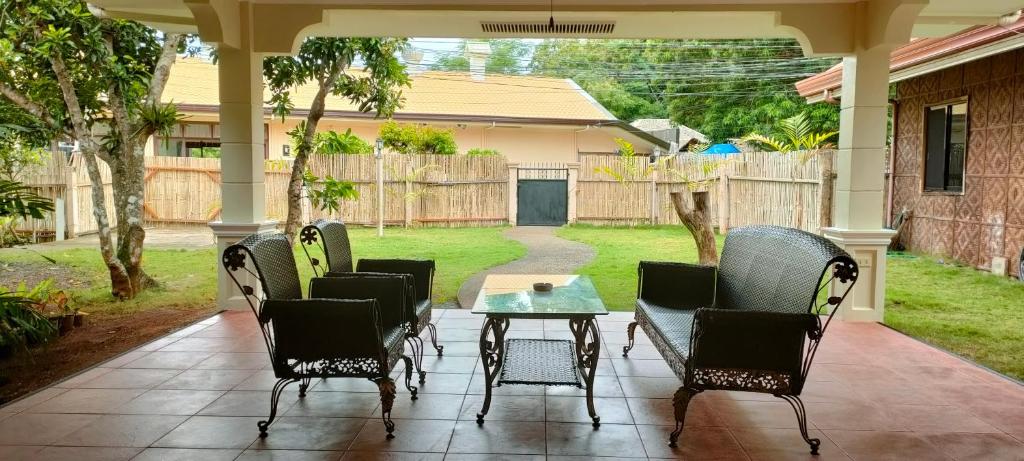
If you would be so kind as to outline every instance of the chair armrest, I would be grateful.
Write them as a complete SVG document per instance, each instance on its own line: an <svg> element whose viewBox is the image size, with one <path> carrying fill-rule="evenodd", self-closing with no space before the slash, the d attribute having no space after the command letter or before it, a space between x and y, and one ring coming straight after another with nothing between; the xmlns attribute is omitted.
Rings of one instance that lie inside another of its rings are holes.
<svg viewBox="0 0 1024 461"><path fill-rule="evenodd" d="M406 274L410 275L415 279L415 300L430 300L432 296L432 285L435 269L435 262L431 260L393 259L359 259L356 268L356 272L372 272Z"/></svg>
<svg viewBox="0 0 1024 461"><path fill-rule="evenodd" d="M717 271L716 267L672 262L663 262L641 261L638 267L638 285L637 298L661 306L680 309L693 309L713 306L715 299L715 280Z"/></svg>
<svg viewBox="0 0 1024 461"><path fill-rule="evenodd" d="M802 383L804 362L805 340L819 338L820 322L818 316L807 313L787 313L726 309L700 309L696 312L691 340L691 366L698 369L749 370L765 371L789 375L791 382L798 390Z"/></svg>
<svg viewBox="0 0 1024 461"><path fill-rule="evenodd" d="M293 360L308 362L328 359L361 358L369 357L386 359L380 309L376 300L332 299L308 299L304 300L268 300L263 303L260 320L271 325L273 330L274 346L273 354L278 361Z"/></svg>
<svg viewBox="0 0 1024 461"><path fill-rule="evenodd" d="M376 300L379 306L382 330L386 331L397 326L401 326L415 318L415 308L411 294L411 277L405 274L359 273L338 273L330 272L327 277L315 277L310 280L309 295L310 299L369 299Z"/></svg>

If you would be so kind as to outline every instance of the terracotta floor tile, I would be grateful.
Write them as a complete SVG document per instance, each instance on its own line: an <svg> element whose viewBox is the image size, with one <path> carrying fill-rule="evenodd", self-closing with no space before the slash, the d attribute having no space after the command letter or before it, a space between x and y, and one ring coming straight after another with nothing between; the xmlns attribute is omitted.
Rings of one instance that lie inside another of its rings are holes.
<svg viewBox="0 0 1024 461"><path fill-rule="evenodd" d="M342 456L341 461L441 461L446 459L444 454L440 453L419 453L397 452L376 452L354 451L349 451Z"/></svg>
<svg viewBox="0 0 1024 461"><path fill-rule="evenodd" d="M236 448L240 449L249 447L258 437L257 421L266 418L244 417L194 416L187 420L158 441L152 445L156 447L177 448ZM270 429L268 437L273 435L273 428Z"/></svg>
<svg viewBox="0 0 1024 461"><path fill-rule="evenodd" d="M912 431L921 432L937 431L948 432L991 433L999 431L991 425L972 415L967 411L959 407L951 406L891 405L884 408L889 416Z"/></svg>
<svg viewBox="0 0 1024 461"><path fill-rule="evenodd" d="M798 427L797 419L793 410L788 403L780 400L772 402L752 401L741 401L718 399L708 399L712 412L722 423L731 428L748 428L752 427L767 428L794 429Z"/></svg>
<svg viewBox="0 0 1024 461"><path fill-rule="evenodd" d="M545 422L500 421L488 421L481 425L477 425L475 421L458 421L455 426L448 453L499 454L544 454L546 449Z"/></svg>
<svg viewBox="0 0 1024 461"><path fill-rule="evenodd" d="M1024 461L1024 443L1003 433L986 434L964 433L919 433L920 436L946 454L958 460L1014 461Z"/></svg>
<svg viewBox="0 0 1024 461"><path fill-rule="evenodd" d="M425 383L414 383L418 388L419 394L452 394L465 395L473 376L468 374L454 373L435 373L428 371Z"/></svg>
<svg viewBox="0 0 1024 461"><path fill-rule="evenodd" d="M625 396L619 382L618 378L613 376L596 376L594 384L594 396L616 398ZM586 396L586 390L572 386L548 386L543 391L546 395L553 396ZM530 388L538 386L519 386L522 387Z"/></svg>
<svg viewBox="0 0 1024 461"><path fill-rule="evenodd" d="M547 396L545 402L545 420L551 422L564 422L591 423L592 421L588 411L585 397ZM594 397L594 406L602 424L633 424L634 422L625 398L608 398Z"/></svg>
<svg viewBox="0 0 1024 461"><path fill-rule="evenodd" d="M88 447L47 447L33 456L33 459L40 461L126 461L131 459L141 451L141 448Z"/></svg>
<svg viewBox="0 0 1024 461"><path fill-rule="evenodd" d="M256 372L252 370L222 370L218 369L204 370L193 369L185 370L155 387L161 389L200 390L231 390Z"/></svg>
<svg viewBox="0 0 1024 461"><path fill-rule="evenodd" d="M649 360L634 358L612 358L610 360L614 367L615 373L619 376L662 377L672 378L676 376L670 367L666 364L664 360Z"/></svg>
<svg viewBox="0 0 1024 461"><path fill-rule="evenodd" d="M379 394L367 393L323 392L311 393L304 398L296 400L284 414L288 416L348 417L353 418L369 418L380 404ZM399 394L395 401L407 399L408 395Z"/></svg>
<svg viewBox="0 0 1024 461"><path fill-rule="evenodd" d="M378 421L356 418L325 418L303 417L280 417L270 426L267 438L260 438L250 445L250 449L265 449L320 450L343 451L347 449L365 424L371 424ZM382 423L381 424L381 438L385 437Z"/></svg>
<svg viewBox="0 0 1024 461"><path fill-rule="evenodd" d="M633 418L636 424L653 425L675 425L674 407L671 399L628 398L627 401ZM691 400L688 406L685 421L685 427L698 426L725 426L724 422L715 413L708 398L702 394Z"/></svg>
<svg viewBox="0 0 1024 461"><path fill-rule="evenodd" d="M826 430L825 435L840 447L845 453L855 460L870 460L874 461L899 460L947 460L952 459L945 453L937 448L915 433L907 432L846 431L838 431Z"/></svg>
<svg viewBox="0 0 1024 461"><path fill-rule="evenodd" d="M676 378L632 377L619 377L619 382L626 397L663 398L671 398L677 389L681 386L681 382Z"/></svg>
<svg viewBox="0 0 1024 461"><path fill-rule="evenodd" d="M386 451L428 453L432 452L443 453L447 450L452 437L456 422L452 420L439 420L419 419L413 420L395 419L395 438L388 440L386 436L386 431L379 419L370 419L362 429L349 450L360 451L379 452Z"/></svg>
<svg viewBox="0 0 1024 461"><path fill-rule="evenodd" d="M674 448L668 446L669 435L674 426L659 426L642 425L636 426L642 439L647 454L652 458L698 460L744 460L749 458L727 428L717 427L700 427L684 428L678 441L678 446Z"/></svg>
<svg viewBox="0 0 1024 461"><path fill-rule="evenodd" d="M97 378L112 371L117 370L116 368L102 367L95 367L83 371L75 375L53 385L56 388L75 388L80 386L81 384Z"/></svg>
<svg viewBox="0 0 1024 461"><path fill-rule="evenodd" d="M602 424L599 428L594 428L590 423L556 423L548 422L546 431L547 439L547 453L553 455L566 455L596 457L601 456L631 457L646 458L644 446L636 427L632 425Z"/></svg>
<svg viewBox="0 0 1024 461"><path fill-rule="evenodd" d="M192 367L213 355L207 352L178 352L154 351L126 364L120 368L165 369L177 369L184 370Z"/></svg>
<svg viewBox="0 0 1024 461"><path fill-rule="evenodd" d="M40 404L61 394L65 393L68 389L52 387L48 387L23 397L17 400L0 407L0 411L7 413L16 413Z"/></svg>
<svg viewBox="0 0 1024 461"><path fill-rule="evenodd" d="M794 429L739 428L729 430L751 459L758 460L797 460L816 461L849 460L848 456L820 431L814 430L809 431L809 437L818 439L822 442L819 448L819 455L815 456L810 453L809 445L804 441L799 431Z"/></svg>
<svg viewBox="0 0 1024 461"><path fill-rule="evenodd" d="M223 395L224 391L179 390L157 389L145 392L134 399L115 409L115 412L122 414L176 415L194 415Z"/></svg>
<svg viewBox="0 0 1024 461"><path fill-rule="evenodd" d="M427 355L423 358L422 368L429 373L453 373L470 374L474 372L479 361L477 357L469 357L447 356L439 357Z"/></svg>
<svg viewBox="0 0 1024 461"><path fill-rule="evenodd" d="M492 394L496 396L501 395L524 395L543 396L545 393L545 386L521 385L503 385L492 389ZM473 395L483 395L485 392L485 379L483 374L473 374L467 393ZM567 386L552 386L547 389L557 389L578 390L578 388ZM595 386L595 392L598 387Z"/></svg>
<svg viewBox="0 0 1024 461"><path fill-rule="evenodd" d="M142 394L147 391L140 389L72 389L67 392L46 401L36 406L30 408L26 411L33 413L116 413L116 408Z"/></svg>
<svg viewBox="0 0 1024 461"><path fill-rule="evenodd" d="M0 446L0 459L12 461L25 461L34 460L36 454L45 448L45 446Z"/></svg>
<svg viewBox="0 0 1024 461"><path fill-rule="evenodd" d="M116 368L142 357L148 354L150 352L133 350L120 355L98 365L102 367Z"/></svg>
<svg viewBox="0 0 1024 461"><path fill-rule="evenodd" d="M48 445L96 420L99 415L67 414L40 414L22 413L0 420L0 445Z"/></svg>
<svg viewBox="0 0 1024 461"><path fill-rule="evenodd" d="M55 444L66 446L128 447L146 447L162 437L187 419L183 416L147 415L105 415L91 422L84 427L58 439Z"/></svg>
<svg viewBox="0 0 1024 461"><path fill-rule="evenodd" d="M199 415L218 416L241 416L268 417L270 410L270 401L271 391L228 391L211 403L199 411ZM298 400L298 394L296 390L284 392L281 396L278 405L278 414L283 416ZM307 398L313 398L308 395Z"/></svg>
<svg viewBox="0 0 1024 461"><path fill-rule="evenodd" d="M289 450L288 450L245 450L235 461L338 461L344 452L334 451Z"/></svg>
<svg viewBox="0 0 1024 461"><path fill-rule="evenodd" d="M158 385L178 375L182 371L171 369L128 369L120 368L111 370L92 379L76 384L77 388L131 389L147 389Z"/></svg>
<svg viewBox="0 0 1024 461"><path fill-rule="evenodd" d="M255 370L264 368L270 364L269 354L257 352L219 352L197 364L194 368L199 369L234 370Z"/></svg>
<svg viewBox="0 0 1024 461"><path fill-rule="evenodd" d="M909 429L901 421L892 417L880 406L847 403L815 403L806 405L808 418L813 426L819 429L830 429L876 431L901 431ZM796 421L795 416L791 415L791 421Z"/></svg>
<svg viewBox="0 0 1024 461"><path fill-rule="evenodd" d="M408 398L396 398L392 408L392 418L433 420L458 420L465 396L450 394L424 394L414 401ZM378 405L372 414L374 418L381 416L381 409Z"/></svg>
<svg viewBox="0 0 1024 461"><path fill-rule="evenodd" d="M493 395L491 401L490 407L485 417L485 421L544 421L545 415L545 396L529 396ZM461 410L459 420L476 421L476 415L482 410L483 395L470 395L465 398Z"/></svg>
<svg viewBox="0 0 1024 461"><path fill-rule="evenodd" d="M449 454L444 457L444 461L545 461L545 459L549 461L553 459L551 456L546 458L542 455L517 455L473 454Z"/></svg>
<svg viewBox="0 0 1024 461"><path fill-rule="evenodd" d="M444 356L457 357L479 357L479 341L445 341L439 337L439 344L444 345ZM427 348L425 354L436 355L436 351L432 347L428 340L425 344Z"/></svg>
<svg viewBox="0 0 1024 461"><path fill-rule="evenodd" d="M188 449L166 448L147 448L137 455L132 461L233 461L241 452L241 450L223 449Z"/></svg>

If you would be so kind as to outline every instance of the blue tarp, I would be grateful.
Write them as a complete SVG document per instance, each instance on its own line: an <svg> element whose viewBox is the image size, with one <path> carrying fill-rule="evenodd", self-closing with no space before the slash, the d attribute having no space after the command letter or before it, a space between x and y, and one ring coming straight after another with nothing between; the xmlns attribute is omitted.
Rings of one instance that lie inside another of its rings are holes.
<svg viewBox="0 0 1024 461"><path fill-rule="evenodd" d="M725 154L740 153L740 150L731 144L725 143L715 144L706 149L703 153L708 154Z"/></svg>

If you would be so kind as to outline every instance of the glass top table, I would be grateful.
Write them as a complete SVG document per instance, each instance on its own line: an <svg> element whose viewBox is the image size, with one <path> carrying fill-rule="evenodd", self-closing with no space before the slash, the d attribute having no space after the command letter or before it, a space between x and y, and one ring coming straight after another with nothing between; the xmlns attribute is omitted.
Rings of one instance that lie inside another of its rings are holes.
<svg viewBox="0 0 1024 461"><path fill-rule="evenodd" d="M585 388L587 409L595 428L600 427L600 418L597 414L593 397L593 385L600 349L600 332L594 316L609 314L590 279L579 275L529 275L494 274L486 276L471 313L485 315L486 319L481 329L479 347L485 380L485 392L482 408L477 415L477 423L482 425L490 406L492 388L506 384L551 385L567 385ZM574 340L553 339L505 338L511 319L566 319ZM549 292L537 292L533 290L533 283L551 283L554 288Z"/></svg>
<svg viewBox="0 0 1024 461"><path fill-rule="evenodd" d="M607 315L608 312L596 291L589 277L580 275L565 275L493 274L487 276L472 309L472 313L504 318L540 318L555 319L582 316ZM553 289L549 292L535 292L532 284L540 282L552 283Z"/></svg>

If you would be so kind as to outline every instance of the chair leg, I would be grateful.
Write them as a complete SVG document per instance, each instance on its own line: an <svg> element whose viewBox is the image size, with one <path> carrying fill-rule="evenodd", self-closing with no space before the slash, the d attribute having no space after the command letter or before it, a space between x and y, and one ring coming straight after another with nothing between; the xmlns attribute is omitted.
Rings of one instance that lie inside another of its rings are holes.
<svg viewBox="0 0 1024 461"><path fill-rule="evenodd" d="M430 331L432 344L436 351L438 356L443 356L444 345L438 345L437 338L437 333L435 325L432 323L428 322L427 325L428 330Z"/></svg>
<svg viewBox="0 0 1024 461"><path fill-rule="evenodd" d="M669 444L670 447L676 447L678 439L683 429L687 410L690 401L699 391L683 386L677 390L673 397L674 417L675 415L676 425L674 431L670 433Z"/></svg>
<svg viewBox="0 0 1024 461"><path fill-rule="evenodd" d="M405 339L409 345L413 355L412 359L419 376L419 383L421 384L425 383L426 372L422 368L422 364L424 349L424 344L422 338L414 334L408 334Z"/></svg>
<svg viewBox="0 0 1024 461"><path fill-rule="evenodd" d="M821 442L819 438L810 438L808 432L806 411L803 403L799 396L793 395L775 395L785 400L792 406L796 414L801 435L810 448L811 455L818 455Z"/></svg>
<svg viewBox="0 0 1024 461"><path fill-rule="evenodd" d="M265 438L267 435L267 431L270 424L275 420L278 407L279 400L284 390L287 385L298 381L298 379L288 378L279 379L272 388L270 413L267 420L261 421L257 423L261 438Z"/></svg>
<svg viewBox="0 0 1024 461"><path fill-rule="evenodd" d="M402 358L405 364L405 384L406 388L410 391L411 395L411 400L417 400L418 398L417 394L419 389L415 386L412 386L412 368L413 366L412 359L407 356L403 355Z"/></svg>
<svg viewBox="0 0 1024 461"><path fill-rule="evenodd" d="M627 328L628 344L625 346L623 346L623 357L628 357L628 352L633 348L634 344L634 338L635 332L638 322L635 321L628 324Z"/></svg>
<svg viewBox="0 0 1024 461"><path fill-rule="evenodd" d="M379 389L381 404L382 419L387 433L386 438L390 440L395 437L393 433L395 426L391 418L391 412L397 391L395 383L390 377L382 377L375 380Z"/></svg>
<svg viewBox="0 0 1024 461"><path fill-rule="evenodd" d="M303 398L305 397L311 381L311 377L307 377L302 379L299 385L299 397Z"/></svg>

